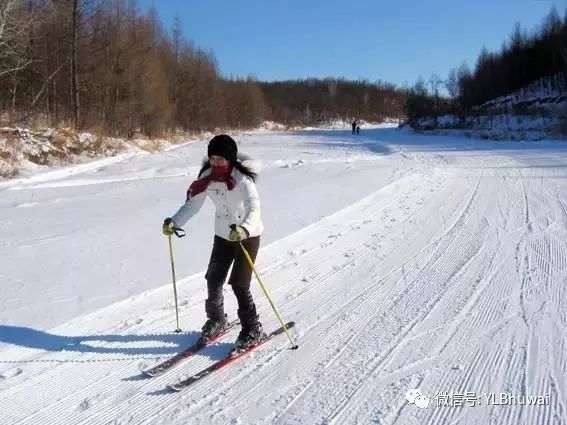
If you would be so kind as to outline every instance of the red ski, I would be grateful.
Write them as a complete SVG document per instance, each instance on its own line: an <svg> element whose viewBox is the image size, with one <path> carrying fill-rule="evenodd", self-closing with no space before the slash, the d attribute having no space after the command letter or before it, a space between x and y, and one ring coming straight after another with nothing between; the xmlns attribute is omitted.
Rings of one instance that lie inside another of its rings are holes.
<svg viewBox="0 0 567 425"><path fill-rule="evenodd" d="M153 377L161 375L182 361L194 355L207 346L213 343L222 337L232 328L240 323L237 319L235 321L228 323L225 330L213 338L204 343L199 341L183 351L148 369L141 372L149 377Z"/></svg>
<svg viewBox="0 0 567 425"><path fill-rule="evenodd" d="M266 343L276 336L281 334L284 332L284 328L280 327L268 335L258 343L250 346L246 349L242 351L233 351L226 357L216 362L186 379L168 386L172 391L180 391L188 387L198 381L208 376L214 372L230 364L249 353ZM285 325L288 329L293 327L296 324L293 322L289 322Z"/></svg>

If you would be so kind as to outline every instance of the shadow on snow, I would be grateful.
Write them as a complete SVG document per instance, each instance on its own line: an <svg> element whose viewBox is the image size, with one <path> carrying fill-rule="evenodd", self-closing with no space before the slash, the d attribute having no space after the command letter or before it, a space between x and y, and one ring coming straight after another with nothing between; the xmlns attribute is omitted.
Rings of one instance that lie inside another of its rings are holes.
<svg viewBox="0 0 567 425"><path fill-rule="evenodd" d="M196 331L178 333L117 335L119 334L79 336L73 336L59 335L26 327L0 325L0 343L51 352L65 352L111 354L118 354L134 356L152 355L161 356L170 355L182 351L196 342L201 333ZM207 350L213 358L221 358L225 350ZM228 343L215 344L215 349L233 345Z"/></svg>

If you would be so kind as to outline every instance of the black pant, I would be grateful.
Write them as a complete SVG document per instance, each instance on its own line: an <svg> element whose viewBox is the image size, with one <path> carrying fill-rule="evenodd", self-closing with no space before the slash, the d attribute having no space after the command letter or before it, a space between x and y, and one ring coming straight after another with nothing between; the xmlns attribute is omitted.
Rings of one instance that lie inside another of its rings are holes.
<svg viewBox="0 0 567 425"><path fill-rule="evenodd" d="M238 242L229 241L215 235L209 264L205 277L207 281L208 295L205 308L209 318L224 318L223 293L222 289L231 265L232 269L228 282L236 296L238 303L238 314L243 327L253 327L259 323L254 302L250 290L250 283L252 275L252 271ZM260 246L260 236L245 239L242 243L249 254L254 263Z"/></svg>
<svg viewBox="0 0 567 425"><path fill-rule="evenodd" d="M252 274L252 270L247 261L238 242L229 241L215 235L210 260L205 278L209 281L220 282L223 284L227 276L230 265L234 262L228 283L229 285L244 288L249 288ZM242 243L249 254L254 263L260 246L260 237L256 236L243 240Z"/></svg>

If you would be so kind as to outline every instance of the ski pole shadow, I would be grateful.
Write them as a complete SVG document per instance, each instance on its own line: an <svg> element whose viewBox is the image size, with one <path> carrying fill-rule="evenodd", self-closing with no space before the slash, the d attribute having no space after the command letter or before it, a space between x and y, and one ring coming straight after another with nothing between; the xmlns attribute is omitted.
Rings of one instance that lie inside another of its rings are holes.
<svg viewBox="0 0 567 425"><path fill-rule="evenodd" d="M59 335L31 328L6 325L0 325L0 349L3 344L51 352L65 352L111 354L118 354L131 356L158 355L171 355L178 352L195 343L200 335L200 332L194 331L179 333L172 333L126 334L122 335L118 334L76 336Z"/></svg>

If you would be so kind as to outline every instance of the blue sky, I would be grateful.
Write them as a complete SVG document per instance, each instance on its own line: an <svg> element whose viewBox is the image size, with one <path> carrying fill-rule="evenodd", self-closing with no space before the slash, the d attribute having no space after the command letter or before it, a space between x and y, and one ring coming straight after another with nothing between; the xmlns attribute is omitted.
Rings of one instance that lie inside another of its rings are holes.
<svg viewBox="0 0 567 425"><path fill-rule="evenodd" d="M413 84L420 75L427 80L433 72L445 79L449 70L465 61L473 68L478 54L484 45L490 50L498 50L511 33L516 22L530 31L538 27L554 4L562 17L567 7L567 0L356 0L346 1L324 0L139 0L140 9L145 12L153 3L166 28L171 28L176 14L181 18L183 35L201 48L214 51L222 75L242 76L253 75L262 81L268 81L312 77L343 77L351 79L363 78L374 81L379 79L400 85L406 83Z"/></svg>

